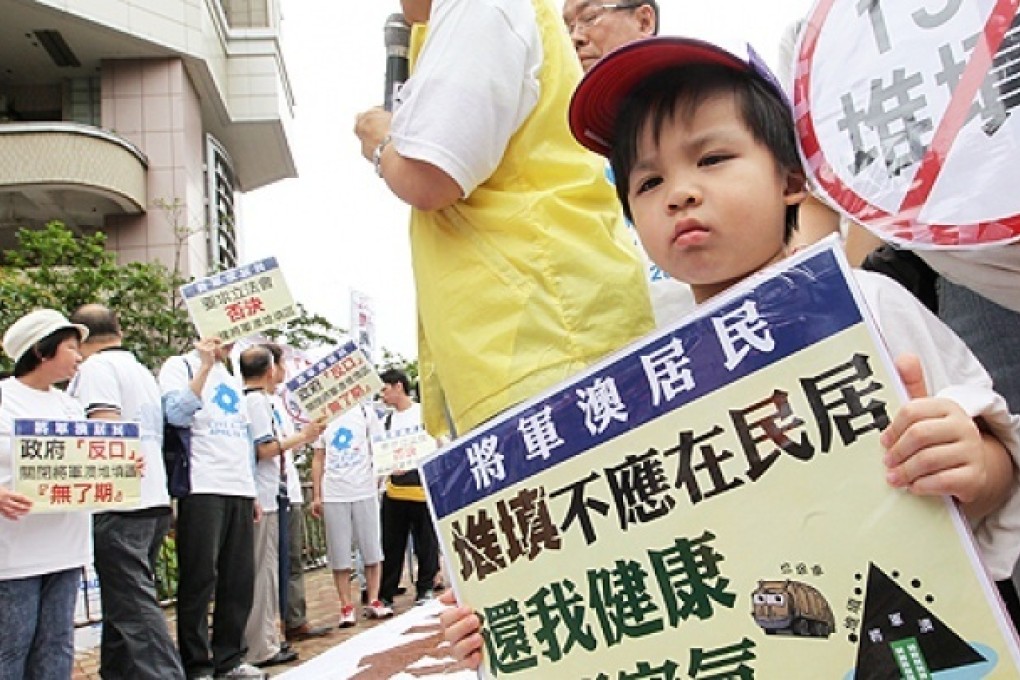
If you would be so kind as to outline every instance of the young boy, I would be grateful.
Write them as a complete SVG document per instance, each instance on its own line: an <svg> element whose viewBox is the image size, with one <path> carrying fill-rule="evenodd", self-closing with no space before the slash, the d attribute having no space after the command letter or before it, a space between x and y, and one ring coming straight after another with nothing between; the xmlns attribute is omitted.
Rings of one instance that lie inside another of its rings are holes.
<svg viewBox="0 0 1020 680"><path fill-rule="evenodd" d="M666 272L691 286L696 302L702 302L789 254L787 245L796 225L798 205L806 194L789 107L775 78L753 54L747 61L705 42L670 37L646 39L620 48L594 66L578 87L570 107L570 127L581 145L610 158L623 211L631 218L651 259ZM991 389L991 379L962 342L897 284L878 275L860 272L856 275L869 307L894 357L910 398L881 437L888 483L919 495L953 495L969 519L991 577L1008 582L1020 545L1020 497L1014 461L1020 454L1017 419L1010 415L1003 399ZM464 606L442 614L445 635L456 657L480 662L479 620Z"/></svg>

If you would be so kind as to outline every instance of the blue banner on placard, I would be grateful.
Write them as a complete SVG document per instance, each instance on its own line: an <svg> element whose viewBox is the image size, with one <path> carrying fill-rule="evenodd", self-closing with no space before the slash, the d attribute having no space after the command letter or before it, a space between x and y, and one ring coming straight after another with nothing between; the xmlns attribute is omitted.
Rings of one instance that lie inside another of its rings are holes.
<svg viewBox="0 0 1020 680"><path fill-rule="evenodd" d="M436 455L421 466L437 517L443 517L591 449L612 438L681 407L861 322L861 315L832 250L825 250L777 276L769 278L729 303L629 349L625 355L511 415L500 418L455 443L451 449L461 455Z"/></svg>

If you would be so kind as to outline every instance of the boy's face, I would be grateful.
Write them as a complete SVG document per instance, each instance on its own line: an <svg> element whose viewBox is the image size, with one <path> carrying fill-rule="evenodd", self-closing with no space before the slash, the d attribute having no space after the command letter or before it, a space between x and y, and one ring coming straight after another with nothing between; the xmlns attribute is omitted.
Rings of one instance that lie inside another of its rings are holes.
<svg viewBox="0 0 1020 680"><path fill-rule="evenodd" d="M648 124L639 136L637 157L627 187L632 217L641 240L651 259L668 274L690 285L696 301L702 302L765 266L784 258L786 251L783 239L786 207L800 202L805 196L803 176L778 167L769 148L755 140L739 112L735 95L725 92L709 95L688 119L678 105L678 114L664 123L656 144L654 122Z"/></svg>

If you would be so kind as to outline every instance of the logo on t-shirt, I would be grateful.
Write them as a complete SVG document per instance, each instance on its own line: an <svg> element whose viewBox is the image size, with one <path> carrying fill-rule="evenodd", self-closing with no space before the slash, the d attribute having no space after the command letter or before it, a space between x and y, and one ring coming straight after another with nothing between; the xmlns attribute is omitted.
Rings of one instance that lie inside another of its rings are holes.
<svg viewBox="0 0 1020 680"><path fill-rule="evenodd" d="M238 413L240 397L236 391L226 384L222 383L217 385L215 394L212 400L215 405L219 406L226 414L234 414Z"/></svg>
<svg viewBox="0 0 1020 680"><path fill-rule="evenodd" d="M354 437L353 433L348 429L344 427L340 427L336 432L331 442L332 447L337 450L343 451L351 447Z"/></svg>

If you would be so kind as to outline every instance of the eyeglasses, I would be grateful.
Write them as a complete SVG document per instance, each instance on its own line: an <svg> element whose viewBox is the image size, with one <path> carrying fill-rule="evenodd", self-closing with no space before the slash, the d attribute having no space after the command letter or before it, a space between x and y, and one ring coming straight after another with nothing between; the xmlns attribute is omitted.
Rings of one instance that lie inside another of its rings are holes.
<svg viewBox="0 0 1020 680"><path fill-rule="evenodd" d="M646 3L643 2L635 3L606 3L595 5L588 5L573 21L566 24L569 36L579 30L586 33L593 27L598 24L605 15L612 11L627 10L639 8Z"/></svg>

